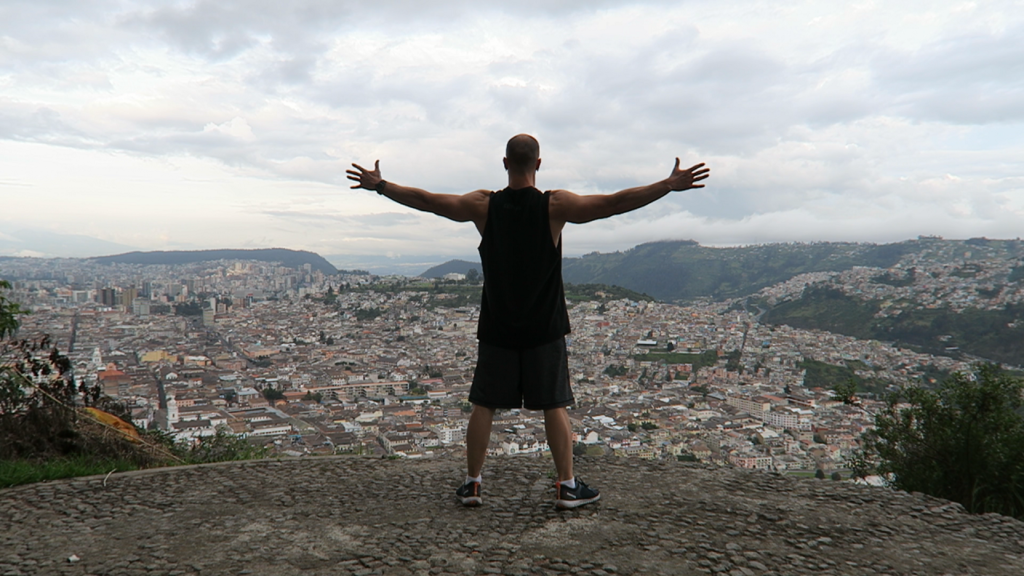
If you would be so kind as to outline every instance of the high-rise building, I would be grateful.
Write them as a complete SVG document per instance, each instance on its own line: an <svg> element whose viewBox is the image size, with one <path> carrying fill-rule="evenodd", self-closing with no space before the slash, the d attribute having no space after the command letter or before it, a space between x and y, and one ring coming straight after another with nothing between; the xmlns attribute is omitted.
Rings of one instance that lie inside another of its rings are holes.
<svg viewBox="0 0 1024 576"><path fill-rule="evenodd" d="M100 289L97 293L97 302L103 305L112 307L117 305L118 294L116 288L107 287Z"/></svg>
<svg viewBox="0 0 1024 576"><path fill-rule="evenodd" d="M122 290L121 299L122 304L128 312L132 311L133 304L139 293L138 289L133 286L131 286Z"/></svg>

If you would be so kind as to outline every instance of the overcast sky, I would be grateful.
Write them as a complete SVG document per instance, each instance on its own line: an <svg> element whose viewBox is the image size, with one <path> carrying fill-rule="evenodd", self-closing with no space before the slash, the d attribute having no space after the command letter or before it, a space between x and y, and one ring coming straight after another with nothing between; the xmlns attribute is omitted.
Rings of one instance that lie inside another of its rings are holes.
<svg viewBox="0 0 1024 576"><path fill-rule="evenodd" d="M620 250L655 239L693 239L707 245L829 240L889 242L927 234L1000 238L1024 236L1024 2L754 2L481 1L161 1L3 0L0 11L0 254L45 254L28 239L46 232L81 235L143 250L282 247L336 254L412 257L472 256L478 241L474 227L414 212L367 191L350 191L343 171L352 161L367 165L380 158L384 179L448 194L505 186L501 159L507 138L522 131L539 137L543 161L538 186L601 194L667 177L676 155L686 164L705 161L713 170L704 190L676 193L635 213L565 231L565 254Z"/></svg>

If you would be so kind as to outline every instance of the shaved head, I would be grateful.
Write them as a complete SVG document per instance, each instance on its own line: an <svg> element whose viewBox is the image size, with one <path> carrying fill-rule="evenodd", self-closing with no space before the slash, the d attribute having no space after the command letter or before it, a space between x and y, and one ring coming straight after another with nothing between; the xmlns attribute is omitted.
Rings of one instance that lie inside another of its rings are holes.
<svg viewBox="0 0 1024 576"><path fill-rule="evenodd" d="M520 134L511 138L507 143L505 156L507 161L507 167L510 172L525 173L533 171L536 167L536 162L539 157L539 142L533 137L526 134Z"/></svg>

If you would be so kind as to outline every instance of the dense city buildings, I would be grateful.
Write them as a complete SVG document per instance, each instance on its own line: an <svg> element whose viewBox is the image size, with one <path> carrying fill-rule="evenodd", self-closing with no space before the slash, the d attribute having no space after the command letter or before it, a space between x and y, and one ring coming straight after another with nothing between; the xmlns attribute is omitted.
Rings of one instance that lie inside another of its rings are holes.
<svg viewBox="0 0 1024 576"><path fill-rule="evenodd" d="M462 451L469 406L466 399L474 368L479 289L457 274L441 281L343 272L328 276L307 266L299 269L253 261L217 261L175 266L96 264L86 260L6 259L0 276L12 282L11 297L33 310L23 321L21 336L49 333L73 361L76 376L128 404L136 425L162 428L187 441L225 429L289 455L348 453L417 458ZM843 468L872 424L883 391L970 367L968 363L832 333L760 324L756 308L734 301L675 304L614 298L598 290L587 299L571 299L570 367L578 404L570 412L580 451L629 457L696 459L749 468L806 470ZM491 450L506 454L543 454L547 449L542 413L515 410L498 412ZM877 285L868 281L892 270L855 269L848 272L811 274L761 291L757 299L787 298L814 282L834 282L855 293ZM969 302L975 283L957 292L957 282L928 269L936 297L952 303ZM856 402L846 403L833 397L840 373L863 383ZM990 298L1017 298L989 292Z"/></svg>

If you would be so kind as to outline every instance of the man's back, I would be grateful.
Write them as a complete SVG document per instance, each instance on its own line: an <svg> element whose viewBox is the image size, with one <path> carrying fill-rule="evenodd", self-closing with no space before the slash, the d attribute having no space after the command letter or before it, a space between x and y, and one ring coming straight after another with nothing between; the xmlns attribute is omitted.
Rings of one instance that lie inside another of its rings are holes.
<svg viewBox="0 0 1024 576"><path fill-rule="evenodd" d="M517 189L506 188L490 195L486 220L479 249L485 282L483 292L478 338L487 344L517 349L535 347L561 337L569 332L569 322L565 305L561 274L561 241L556 245L552 238L548 208L550 193L543 193L532 187Z"/></svg>
<svg viewBox="0 0 1024 576"><path fill-rule="evenodd" d="M478 361L468 400L474 405L466 431L467 477L455 494L465 506L481 505L482 469L487 452L495 409L508 408L543 410L548 443L557 472L555 507L572 508L598 501L600 494L573 475L572 426L566 408L575 403L569 376L565 337L569 330L561 277L561 233L566 223L580 224L641 208L673 191L704 187L698 183L709 175L702 163L681 171L678 158L668 179L608 194L582 196L562 189L541 194L536 188L536 172L540 168L539 145L534 137L522 133L509 140L503 162L507 171L509 188L495 193L481 189L462 195L433 194L425 190L390 183L382 179L378 161L370 171L356 164L346 174L358 187L374 191L407 206L461 222L473 222L482 237L479 249L486 278L480 316Z"/></svg>

